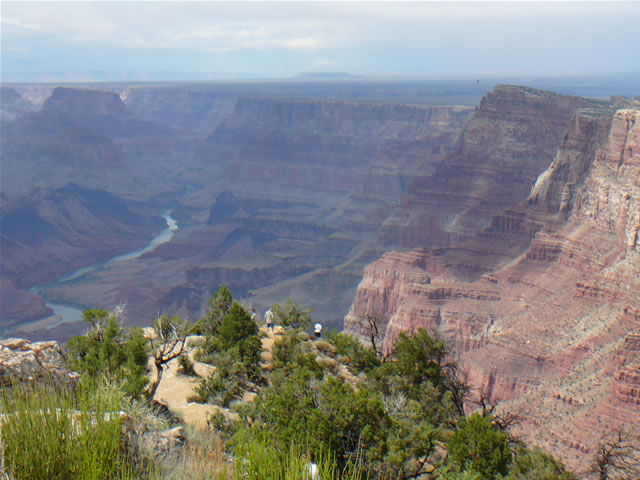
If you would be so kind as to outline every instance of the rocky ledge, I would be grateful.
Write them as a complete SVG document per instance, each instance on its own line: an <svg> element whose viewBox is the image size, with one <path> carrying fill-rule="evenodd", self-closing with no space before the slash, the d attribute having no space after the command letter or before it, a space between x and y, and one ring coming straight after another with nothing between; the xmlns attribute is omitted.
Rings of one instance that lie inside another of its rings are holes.
<svg viewBox="0 0 640 480"><path fill-rule="evenodd" d="M11 386L13 382L27 382L47 378L52 378L57 381L71 382L75 381L80 377L77 373L69 371L66 366L66 362L59 344L55 341L39 342L34 343L24 339L11 338L0 341L0 387Z"/></svg>

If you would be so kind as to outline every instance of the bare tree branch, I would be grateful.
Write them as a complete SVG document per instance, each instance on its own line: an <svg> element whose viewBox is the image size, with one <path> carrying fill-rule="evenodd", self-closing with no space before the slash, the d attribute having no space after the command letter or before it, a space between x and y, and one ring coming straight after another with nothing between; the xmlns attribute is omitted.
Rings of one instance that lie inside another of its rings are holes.
<svg viewBox="0 0 640 480"><path fill-rule="evenodd" d="M592 466L592 472L596 473L599 480L625 480L633 478L638 478L640 475L640 437L627 431L621 426L603 435L597 450L595 460Z"/></svg>
<svg viewBox="0 0 640 480"><path fill-rule="evenodd" d="M153 400L163 376L164 366L174 359L181 355L184 350L186 339L190 329L177 315L170 319L165 316L163 316L156 319L154 323L154 329L161 342L158 346L154 356L154 363L156 370L156 378L149 388L147 394L149 401Z"/></svg>

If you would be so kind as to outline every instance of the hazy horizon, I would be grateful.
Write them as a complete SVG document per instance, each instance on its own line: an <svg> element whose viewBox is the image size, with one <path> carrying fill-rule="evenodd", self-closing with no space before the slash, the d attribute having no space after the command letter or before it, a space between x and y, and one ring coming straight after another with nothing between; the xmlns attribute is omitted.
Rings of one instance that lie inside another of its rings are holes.
<svg viewBox="0 0 640 480"><path fill-rule="evenodd" d="M211 80L236 78L275 79L290 78L302 72L346 72L354 75L429 78L456 77L517 77L522 76L553 77L640 72L635 35L640 17L640 2L343 2L121 2L1 2L2 81L96 81Z"/></svg>

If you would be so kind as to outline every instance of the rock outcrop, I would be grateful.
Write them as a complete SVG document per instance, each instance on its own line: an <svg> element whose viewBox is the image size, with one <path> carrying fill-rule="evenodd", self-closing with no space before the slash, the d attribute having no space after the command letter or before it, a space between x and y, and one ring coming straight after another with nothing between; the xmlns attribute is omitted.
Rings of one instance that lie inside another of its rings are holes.
<svg viewBox="0 0 640 480"><path fill-rule="evenodd" d="M110 117L129 117L131 114L117 94L105 91L77 88L59 87L54 89L51 95L43 104L42 111L68 115L72 117L97 117L101 116Z"/></svg>
<svg viewBox="0 0 640 480"><path fill-rule="evenodd" d="M18 383L36 381L42 379L49 379L62 382L75 382L80 376L68 370L61 350L57 342L53 341L32 343L28 340L11 338L0 340L0 387L10 387L14 382Z"/></svg>
<svg viewBox="0 0 640 480"><path fill-rule="evenodd" d="M537 180L528 201L495 217L490 228L457 247L419 250L407 254L391 253L367 268L345 326L350 332L364 333L357 320L368 314L380 317L385 330L384 348L390 348L397 333L422 327L439 332L450 342L459 361L469 370L474 386L509 409L520 410L524 420L519 430L533 443L542 442L583 474L605 428L618 424L637 425L640 421L637 335L640 331L640 261L638 235L640 228L640 105L627 102L627 108L578 110L552 164ZM468 281L468 271L475 271L478 280ZM461 270L460 254L468 264Z"/></svg>

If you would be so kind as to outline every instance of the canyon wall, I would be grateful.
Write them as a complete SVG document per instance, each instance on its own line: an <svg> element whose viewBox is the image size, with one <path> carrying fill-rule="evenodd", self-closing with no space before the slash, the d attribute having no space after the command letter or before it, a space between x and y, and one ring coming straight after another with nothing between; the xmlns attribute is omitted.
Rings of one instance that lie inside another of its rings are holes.
<svg viewBox="0 0 640 480"><path fill-rule="evenodd" d="M406 105L239 97L234 110L200 146L180 175L190 183L193 192L181 196L175 211L182 228L171 242L136 260L135 272L125 265L95 275L81 285L64 285L48 290L55 296L70 299L73 303L106 304L118 296L127 301L132 323L152 316L161 304L163 310L196 320L204 314L210 294L223 284L261 310L274 302L284 302L288 297L315 309L316 318L328 325L341 326L343 314L347 311L364 265L383 253L373 242L386 213L405 192L409 179L433 169L452 148L472 109L465 107L423 107ZM110 285L108 297L103 292L103 285ZM156 279L155 288L150 288L148 279ZM162 272L171 264L171 272Z"/></svg>
<svg viewBox="0 0 640 480"><path fill-rule="evenodd" d="M19 249L14 263L5 265L7 272L22 268L28 273L5 300L19 299L9 310L18 315L36 295L27 289L48 282L42 294L62 304L108 308L126 301L129 323L148 325L159 310L197 321L206 309L208 298L223 283L260 309L290 298L316 309L316 318L330 325L341 326L364 265L383 253L375 238L381 223L401 197L412 179L429 172L453 150L457 136L474 108L455 106L419 106L394 103L350 102L241 95L235 90L193 87L115 87L105 90L55 88L40 110L14 119L3 132L3 199L6 213L17 212L18 204L42 212L31 190L37 186L59 193L70 181L82 188L121 198L129 208L146 206L149 219L169 209L180 227L171 242L130 261L100 269L71 282L48 284L95 259L99 262L153 236L157 223L134 231L125 223L109 238L108 228L84 229L55 227L55 216L36 215L38 223L51 224L57 235L39 246L41 256ZM64 340L81 327L66 324L43 333ZM66 192L65 200L46 214L84 203L82 196ZM21 317L28 322L43 311L41 300L37 311ZM94 212L72 208L84 212L87 224L94 224ZM70 259L67 254L81 243L83 247ZM104 216L119 218L116 212L104 212ZM27 338L41 338L32 332Z"/></svg>
<svg viewBox="0 0 640 480"><path fill-rule="evenodd" d="M157 123L179 130L184 134L195 137L205 137L211 133L226 116L233 113L238 95L231 91L220 91L209 88L185 88L150 86L146 87L141 87L124 88L120 96L131 112L138 118Z"/></svg>
<svg viewBox="0 0 640 480"><path fill-rule="evenodd" d="M444 160L433 174L429 172L409 184L407 197L392 216L386 220L381 233L381 242L386 245L394 245L398 248L414 248L419 246L452 245L467 239L490 224L492 217L504 209L525 199L534 181L553 159L570 119L577 108L598 105L595 101L516 86L498 85L493 91L485 96L458 139L455 151Z"/></svg>
<svg viewBox="0 0 640 480"><path fill-rule="evenodd" d="M274 189L290 188L329 192L335 191L360 193L371 196L381 195L397 198L411 178L430 173L451 149L452 144L470 111L468 107L425 107L395 104L383 104L262 98L238 98L234 113L225 119L208 138L200 153L203 162L219 166L223 179L242 184L255 183Z"/></svg>
<svg viewBox="0 0 640 480"><path fill-rule="evenodd" d="M517 432L561 456L565 462L584 476L601 435L618 424L636 430L640 421L640 400L638 336L640 329L640 263L638 232L640 228L640 104L629 101L615 109L603 107L579 110L572 119L554 161L536 181L528 200L494 217L490 227L462 244L449 248L428 248L406 253L391 253L367 267L345 325L347 331L366 335L360 320L368 315L378 318L385 333L383 348L389 350L399 332L423 328L440 333L449 343L455 356L469 372L473 387L509 410L519 412L523 420ZM469 282L468 271L475 271L477 279Z"/></svg>

